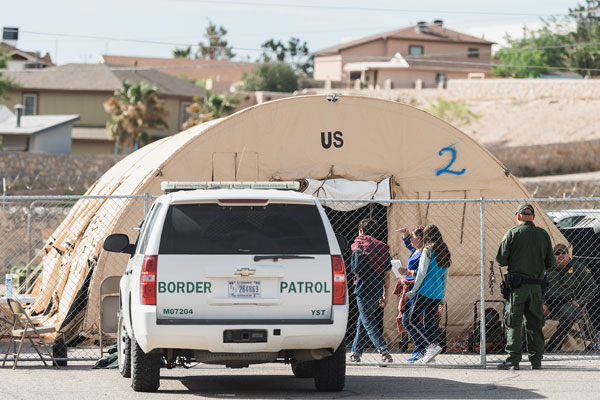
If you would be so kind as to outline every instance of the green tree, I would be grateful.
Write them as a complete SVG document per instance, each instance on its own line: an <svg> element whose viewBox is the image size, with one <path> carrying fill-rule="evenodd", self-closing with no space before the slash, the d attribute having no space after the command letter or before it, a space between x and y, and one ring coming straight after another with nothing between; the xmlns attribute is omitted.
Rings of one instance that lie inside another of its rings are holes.
<svg viewBox="0 0 600 400"><path fill-rule="evenodd" d="M261 46L263 50L261 57L262 57L262 62L269 62L276 61L282 63L284 62L289 63L298 75L312 76L314 65L314 57L310 53L308 47L307 42L301 42L299 38L293 37L288 40L287 45L281 42L271 39L263 43Z"/></svg>
<svg viewBox="0 0 600 400"><path fill-rule="evenodd" d="M231 59L235 57L231 46L229 46L228 42L225 38L227 31L223 26L218 27L213 22L209 20L209 24L204 35L207 41L207 45L200 41L199 45L199 49L195 56L198 58L215 60L216 59Z"/></svg>
<svg viewBox="0 0 600 400"><path fill-rule="evenodd" d="M298 87L297 76L295 72L289 65L281 63L257 63L251 72L244 77L243 90L254 91L294 92Z"/></svg>
<svg viewBox="0 0 600 400"><path fill-rule="evenodd" d="M196 97L194 103L187 107L186 110L190 116L183 124L182 129L187 129L191 127L207 121L227 116L233 113L240 101L239 99L230 94L225 93L221 94L215 94L211 91L207 90L203 98Z"/></svg>
<svg viewBox="0 0 600 400"><path fill-rule="evenodd" d="M20 87L21 86L12 79L12 78L4 76L2 69L7 69L7 64L10 59L10 57L6 51L0 46L0 97L6 98L6 93L9 89L14 88Z"/></svg>
<svg viewBox="0 0 600 400"><path fill-rule="evenodd" d="M122 81L122 87L114 92L114 96L107 100L104 104L104 108L107 113L111 114L111 118L107 123L107 127L119 144L136 148L140 143L144 144L148 142L149 138L146 130L154 128L168 127L165 119L168 114L157 95L158 89L143 81L137 83L133 83L126 81Z"/></svg>
<svg viewBox="0 0 600 400"><path fill-rule="evenodd" d="M191 46L186 47L188 48L177 48L174 50L173 51L173 57L176 58L184 58L188 59L191 58Z"/></svg>
<svg viewBox="0 0 600 400"><path fill-rule="evenodd" d="M600 69L600 35L600 0L586 0L586 4L582 5L578 4L575 8L569 9L569 16L575 20L575 30L569 33L569 38L573 43L582 45L569 47L567 51L569 67L576 68L578 73L583 76L596 76L600 75L600 71L594 71L589 69Z"/></svg>
<svg viewBox="0 0 600 400"><path fill-rule="evenodd" d="M494 75L513 77L516 78L536 78L543 74L550 73L555 68L565 67L567 59L567 54L565 46L569 43L568 35L555 32L557 24L551 24L547 22L543 27L537 30L530 30L525 27L523 29L524 36L519 39L512 39L507 35L506 37L510 47L499 50L495 55L502 65L492 67Z"/></svg>
<svg viewBox="0 0 600 400"><path fill-rule="evenodd" d="M569 17L561 21L554 19L544 21L543 27L537 30L529 30L525 27L523 38L514 40L507 36L510 47L502 49L495 54L496 58L503 64L516 66L493 66L493 72L498 75L515 77L519 78L536 77L560 68L570 68L576 70L581 76L600 76L600 0L586 0L584 5L579 4L574 8L569 8Z"/></svg>

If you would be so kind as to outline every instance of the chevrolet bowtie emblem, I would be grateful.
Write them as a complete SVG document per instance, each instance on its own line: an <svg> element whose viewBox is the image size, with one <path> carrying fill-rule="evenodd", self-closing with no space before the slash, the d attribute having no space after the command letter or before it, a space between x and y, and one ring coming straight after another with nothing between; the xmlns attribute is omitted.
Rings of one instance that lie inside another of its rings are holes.
<svg viewBox="0 0 600 400"><path fill-rule="evenodd" d="M255 269L245 268L241 268L237 270L236 270L234 274L237 275L245 277L249 276L254 275L256 271Z"/></svg>

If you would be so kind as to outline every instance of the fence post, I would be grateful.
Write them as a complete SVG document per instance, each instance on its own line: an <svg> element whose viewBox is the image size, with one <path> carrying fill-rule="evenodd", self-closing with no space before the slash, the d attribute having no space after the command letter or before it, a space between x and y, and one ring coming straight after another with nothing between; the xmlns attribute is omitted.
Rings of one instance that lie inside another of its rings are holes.
<svg viewBox="0 0 600 400"><path fill-rule="evenodd" d="M485 320L485 239L485 202L482 196L480 199L480 218L481 254L480 293L480 348L481 364L484 369L486 366L486 343Z"/></svg>
<svg viewBox="0 0 600 400"><path fill-rule="evenodd" d="M28 260L31 260L32 247L31 240L31 231L32 217L31 219L32 212L31 205L34 203L32 202L29 207L27 211L27 221L26 232L27 238Z"/></svg>
<svg viewBox="0 0 600 400"><path fill-rule="evenodd" d="M148 211L148 208L150 197L149 193L145 193L144 196L144 220L146 216L146 215Z"/></svg>
<svg viewBox="0 0 600 400"><path fill-rule="evenodd" d="M3 211L5 209L6 191L7 190L6 185L6 179L4 176L2 180L3 182L3 193L2 198L3 196L2 203L2 207Z"/></svg>

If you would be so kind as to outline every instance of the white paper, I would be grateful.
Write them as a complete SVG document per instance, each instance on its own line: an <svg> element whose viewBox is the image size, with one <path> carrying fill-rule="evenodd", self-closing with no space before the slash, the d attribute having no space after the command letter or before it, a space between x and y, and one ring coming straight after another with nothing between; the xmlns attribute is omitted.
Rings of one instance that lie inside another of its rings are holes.
<svg viewBox="0 0 600 400"><path fill-rule="evenodd" d="M397 278L402 278L404 275L399 271L403 268L401 260L395 259L393 259L392 261L391 259L392 269L393 272Z"/></svg>

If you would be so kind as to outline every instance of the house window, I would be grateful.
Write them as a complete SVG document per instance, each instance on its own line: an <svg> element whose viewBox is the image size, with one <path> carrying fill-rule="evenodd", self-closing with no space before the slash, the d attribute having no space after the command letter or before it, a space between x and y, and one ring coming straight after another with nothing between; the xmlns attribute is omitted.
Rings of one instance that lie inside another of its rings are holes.
<svg viewBox="0 0 600 400"><path fill-rule="evenodd" d="M409 55L417 56L425 54L424 53L424 49L422 45L409 45Z"/></svg>
<svg viewBox="0 0 600 400"><path fill-rule="evenodd" d="M37 94L24 94L23 96L24 110L24 115L36 115L37 113Z"/></svg>
<svg viewBox="0 0 600 400"><path fill-rule="evenodd" d="M355 81L356 79L360 79L361 77L361 71L351 71L350 74L350 79L351 81Z"/></svg>
<svg viewBox="0 0 600 400"><path fill-rule="evenodd" d="M440 83L445 87L447 79L446 73L438 72L436 75L435 80L436 86L439 86Z"/></svg>
<svg viewBox="0 0 600 400"><path fill-rule="evenodd" d="M193 103L189 102L181 102L180 105L180 126L181 126L191 117L190 113L188 113L187 108Z"/></svg>
<svg viewBox="0 0 600 400"><path fill-rule="evenodd" d="M479 49L477 48L469 48L468 51L468 58L479 58Z"/></svg>

